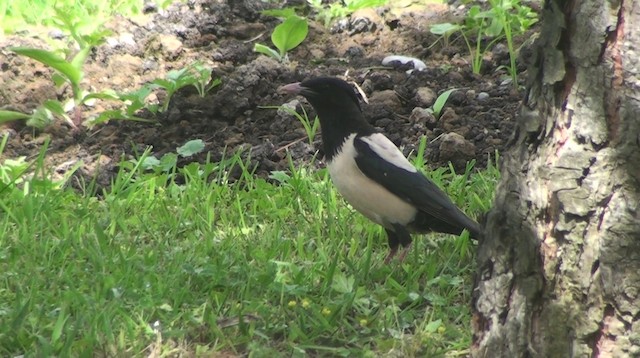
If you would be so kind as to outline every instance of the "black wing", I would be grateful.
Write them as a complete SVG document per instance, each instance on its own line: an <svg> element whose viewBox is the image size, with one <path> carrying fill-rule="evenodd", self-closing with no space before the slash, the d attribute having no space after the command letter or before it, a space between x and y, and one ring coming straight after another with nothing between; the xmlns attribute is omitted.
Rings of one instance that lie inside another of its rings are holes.
<svg viewBox="0 0 640 358"><path fill-rule="evenodd" d="M355 136L353 144L357 154L355 161L361 171L368 177L399 197L415 206L424 214L421 220L425 226L429 226L431 230L459 234L464 227L469 230L474 237L479 236L481 231L479 225L460 211L445 193L436 185L418 171L413 172L406 169L408 161L397 165L389 162L388 158L398 158L397 147L380 133L373 140ZM373 147L366 141L374 142L382 137L388 143ZM407 159L399 153L403 160ZM383 150L388 153L378 153Z"/></svg>

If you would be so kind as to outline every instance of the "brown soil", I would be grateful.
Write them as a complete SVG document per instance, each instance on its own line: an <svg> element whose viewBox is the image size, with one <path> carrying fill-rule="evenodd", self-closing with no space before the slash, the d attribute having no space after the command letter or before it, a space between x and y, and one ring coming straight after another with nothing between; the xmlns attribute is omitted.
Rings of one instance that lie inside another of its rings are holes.
<svg viewBox="0 0 640 358"><path fill-rule="evenodd" d="M130 158L151 145L156 156L171 152L189 140L202 139L213 160L220 159L224 152L249 149L258 175L288 168L287 151L297 163L307 160L322 148L319 137L310 145L302 126L293 116L260 106L275 106L301 99L284 98L275 91L280 85L320 75L344 76L360 85L370 100L363 108L368 119L408 154L417 148L421 135L428 138L426 158L430 166L438 166L452 162L456 168L464 168L466 161L476 159L478 168L486 165L488 157L504 149L513 128L513 118L521 97L499 66L508 64L508 53L500 45L485 56L482 75L472 75L468 52L461 41L444 48L428 30L429 24L447 21L452 15L444 5L414 6L356 13L343 24L343 31L331 31L316 23L311 23L308 39L289 54L290 63L281 63L253 52L254 42L271 45L269 36L277 20L259 13L269 2L246 0L220 1L194 0L134 19L116 18L107 25L113 32L108 41L93 51L86 65L84 87L99 90L131 91L156 78L163 78L169 70L182 68L198 60L214 68L214 76L223 82L202 99L192 87L185 87L173 96L168 110L156 116L144 111L138 115L155 120L155 124L116 120L91 128L80 125L74 129L62 120L39 132L14 122L3 130L12 134L2 157L36 156L46 138L52 138L46 159L60 175L81 159L83 164L78 173L86 178L97 176L99 185L107 185L122 157ZM36 62L8 51L5 47L19 45L46 48L47 36L34 33L0 38L0 108L30 112L46 99L64 99L70 96L69 88L56 88L51 81L52 71ZM427 69L406 74L405 68L382 67L381 60L388 55L415 56L426 63ZM431 106L435 96L451 88L456 88L439 120L414 108ZM115 104L103 101L92 107L83 107L78 123ZM206 152L182 161L205 160Z"/></svg>

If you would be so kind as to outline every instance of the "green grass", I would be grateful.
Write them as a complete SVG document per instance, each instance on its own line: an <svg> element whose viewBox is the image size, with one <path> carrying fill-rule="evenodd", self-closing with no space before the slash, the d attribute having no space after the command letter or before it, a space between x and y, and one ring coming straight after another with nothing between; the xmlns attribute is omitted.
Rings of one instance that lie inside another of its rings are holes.
<svg viewBox="0 0 640 358"><path fill-rule="evenodd" d="M415 245L404 263L382 264L387 248L384 232L348 207L332 187L326 171L301 167L273 174L271 179L256 178L237 154L220 163L194 164L165 173L143 172L139 163L125 162L109 190L93 195L92 183L85 183L81 192L47 179L42 157L35 161L36 175L20 184L6 182L0 188L0 356L136 356L154 353L172 357L186 352L203 355L219 352L243 354L260 357L317 355L378 356L394 351L402 356L432 356L464 354L470 345L470 297L474 247L467 238L441 235L415 236ZM489 206L498 172L494 168L457 175L444 168L428 173L436 182L444 184L450 195L472 215ZM233 166L240 168L241 178L232 182L227 176Z"/></svg>
<svg viewBox="0 0 640 358"><path fill-rule="evenodd" d="M58 0L54 1L48 0L0 0L0 27L6 33L13 33L27 28L31 26L49 26L58 27L59 16L78 22L79 26L90 28L89 32L116 14L129 15L140 14L144 4L144 0ZM161 7L167 7L173 0L154 0Z"/></svg>

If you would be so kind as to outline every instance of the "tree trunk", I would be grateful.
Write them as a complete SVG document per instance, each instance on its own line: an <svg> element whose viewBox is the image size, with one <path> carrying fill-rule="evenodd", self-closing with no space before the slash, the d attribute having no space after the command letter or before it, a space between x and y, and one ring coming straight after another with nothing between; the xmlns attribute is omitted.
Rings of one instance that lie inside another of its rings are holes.
<svg viewBox="0 0 640 358"><path fill-rule="evenodd" d="M497 191L494 207L487 215L485 240L479 244L477 275L474 285L473 310L474 340L471 353L475 357L640 357L640 6L637 0L547 0L542 18L542 30L534 47L527 91L509 152L503 155L502 179Z"/></svg>

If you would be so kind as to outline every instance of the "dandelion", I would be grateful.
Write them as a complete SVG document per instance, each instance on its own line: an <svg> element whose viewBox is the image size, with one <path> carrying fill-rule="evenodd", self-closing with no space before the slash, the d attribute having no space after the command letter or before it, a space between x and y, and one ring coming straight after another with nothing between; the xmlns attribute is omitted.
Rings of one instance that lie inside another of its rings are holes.
<svg viewBox="0 0 640 358"><path fill-rule="evenodd" d="M367 325L368 324L368 320L363 318L364 319L360 319L359 323L361 327L362 326L363 327Z"/></svg>
<svg viewBox="0 0 640 358"><path fill-rule="evenodd" d="M327 316L331 314L333 312L328 308L326 307L322 309L322 314L325 316Z"/></svg>
<svg viewBox="0 0 640 358"><path fill-rule="evenodd" d="M298 303L294 300L292 300L288 302L288 307L292 308L296 306L297 304Z"/></svg>

